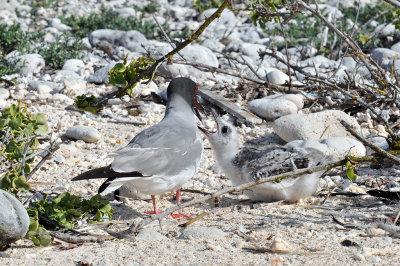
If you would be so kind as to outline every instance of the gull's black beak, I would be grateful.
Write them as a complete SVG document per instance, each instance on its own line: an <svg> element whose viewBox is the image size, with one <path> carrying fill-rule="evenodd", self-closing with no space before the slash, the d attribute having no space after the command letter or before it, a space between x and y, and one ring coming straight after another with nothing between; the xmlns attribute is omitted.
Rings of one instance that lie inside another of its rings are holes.
<svg viewBox="0 0 400 266"><path fill-rule="evenodd" d="M194 99L193 111L200 121L202 121L202 116L201 118L200 112L204 113L205 111L203 107L199 102L203 102L202 98L200 96L196 95L195 94Z"/></svg>

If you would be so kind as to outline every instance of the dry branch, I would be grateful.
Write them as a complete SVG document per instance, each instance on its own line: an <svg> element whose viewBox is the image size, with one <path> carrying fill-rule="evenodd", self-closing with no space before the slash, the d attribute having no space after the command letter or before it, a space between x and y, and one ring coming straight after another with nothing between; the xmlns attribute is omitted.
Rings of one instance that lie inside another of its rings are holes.
<svg viewBox="0 0 400 266"><path fill-rule="evenodd" d="M212 21L221 16L222 11L227 7L231 0L225 0L217 10L208 18L207 17L205 21L199 28L199 29L186 40L178 45L177 47L167 54L163 56L157 60L149 67L129 83L126 87L129 87L138 82L143 78L149 75L153 75L155 71L161 63L168 59L171 60L174 55L178 53L183 49L194 41L198 39L199 37L209 25ZM120 92L120 89L115 91L111 92L101 96L101 99L96 103L96 107L100 107L105 105L108 100L112 98Z"/></svg>
<svg viewBox="0 0 400 266"><path fill-rule="evenodd" d="M296 1L305 9L309 11L323 21L325 25L329 27L333 31L353 50L355 55L359 57L359 58L371 74L371 75L375 82L384 92L388 88L387 84L391 88L395 88L395 90L398 90L388 79L385 74L385 72L370 56L366 55L352 38L346 34L342 32L324 17L318 8L318 5L316 9L312 8L301 0ZM396 100L396 104L400 104Z"/></svg>
<svg viewBox="0 0 400 266"><path fill-rule="evenodd" d="M398 164L400 164L400 159L397 157L387 152L375 145L371 143L357 133L349 124L342 120L341 123L346 129L348 131L355 137L364 144L371 148L373 150L380 155L381 155L393 161Z"/></svg>
<svg viewBox="0 0 400 266"><path fill-rule="evenodd" d="M172 207L158 214L152 215L151 217L144 219L137 224L132 223L129 228L123 231L119 232L114 232L108 231L109 234L117 238L124 238L129 237L130 234L136 232L153 221L158 220L172 213L187 207L199 204L204 203L213 198L215 198L227 193L234 192L238 192L263 183L270 182L280 182L285 179L302 175L306 174L310 174L321 171L331 169L335 167L345 165L348 159L344 159L339 161L323 165L310 168L297 170L289 173L282 174L260 179L256 181L250 182L237 186L225 188L210 194L201 198L195 199L177 206ZM356 158L354 157L348 157L352 161L365 161L366 157ZM367 157L370 161L374 159L373 157Z"/></svg>

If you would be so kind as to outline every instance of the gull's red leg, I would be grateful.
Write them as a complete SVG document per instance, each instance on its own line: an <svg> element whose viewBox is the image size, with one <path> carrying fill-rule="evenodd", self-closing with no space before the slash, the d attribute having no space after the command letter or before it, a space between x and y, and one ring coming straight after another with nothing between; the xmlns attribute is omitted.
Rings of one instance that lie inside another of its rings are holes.
<svg viewBox="0 0 400 266"><path fill-rule="evenodd" d="M182 212L180 208L178 211L178 214L171 214L172 217L178 220L185 220L193 215L191 214L182 214ZM176 191L176 204L179 206L181 202L181 193L180 189Z"/></svg>
<svg viewBox="0 0 400 266"><path fill-rule="evenodd" d="M155 196L153 195L151 195L153 206L154 211L148 211L144 213L149 214L157 214L161 212L162 211L157 211L156 209L156 205Z"/></svg>

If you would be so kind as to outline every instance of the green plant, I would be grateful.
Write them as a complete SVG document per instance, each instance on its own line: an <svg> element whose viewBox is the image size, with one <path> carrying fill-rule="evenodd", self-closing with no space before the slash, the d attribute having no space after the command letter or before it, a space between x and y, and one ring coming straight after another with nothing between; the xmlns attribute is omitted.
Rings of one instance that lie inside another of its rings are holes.
<svg viewBox="0 0 400 266"><path fill-rule="evenodd" d="M213 8L217 8L222 4L223 0L213 0L209 1L201 0L194 0L196 1L192 1L192 5L200 12L202 12L208 9Z"/></svg>
<svg viewBox="0 0 400 266"><path fill-rule="evenodd" d="M52 241L51 236L47 234L47 230L41 225L40 226L38 215L38 210L34 208L30 208L27 210L30 218L30 224L26 237L31 240L34 244L36 246L47 246L51 245Z"/></svg>
<svg viewBox="0 0 400 266"><path fill-rule="evenodd" d="M127 31L132 30L136 30L142 33L148 38L153 38L160 35L159 29L156 24L145 21L143 21L143 16L139 18L135 17L131 17L123 18L117 15L113 10L102 7L100 14L94 13L90 14L88 17L80 16L82 17L70 16L68 17L64 16L60 17L61 21L72 28L72 32L78 37L80 38L88 36L90 32L99 29L110 29Z"/></svg>
<svg viewBox="0 0 400 266"><path fill-rule="evenodd" d="M18 63L21 61L17 59L16 58L13 64L9 64L8 60L2 55L0 55L0 80L2 79L1 77L5 75L8 75L16 73L20 70L23 65L23 64Z"/></svg>
<svg viewBox="0 0 400 266"><path fill-rule="evenodd" d="M272 13L275 13L281 6L287 2L286 0L250 0L247 6L247 9L251 11L250 18L254 25L258 25L257 24L261 27L265 29L266 23L273 20L277 23L277 17Z"/></svg>
<svg viewBox="0 0 400 266"><path fill-rule="evenodd" d="M21 106L20 102L18 105L13 104L2 112L0 123L0 167L6 172L1 176L0 183L0 188L13 193L20 191L27 191L30 187L25 177L31 170L30 164L34 158L28 158L34 151L37 145L36 135L45 135L48 130L46 123L46 117L42 114L31 114L27 112L27 105Z"/></svg>
<svg viewBox="0 0 400 266"><path fill-rule="evenodd" d="M132 83L132 81L151 65L154 61L154 58L149 58L145 55L134 60L132 60L128 65L128 54L123 63L118 63L108 72L109 76L109 84L117 87L118 89L117 97L121 97L125 95L133 96L133 90L137 83ZM79 95L75 100L75 105L77 109L91 112L96 113L102 109L102 108L98 106L98 99L93 96ZM151 78L151 74L150 74L143 77L142 79L147 79Z"/></svg>
<svg viewBox="0 0 400 266"><path fill-rule="evenodd" d="M81 40L75 38L70 35L66 34L67 35L58 36L55 42L48 44L39 46L34 49L33 52L41 54L43 58L46 62L46 65L53 68L58 69L62 68L65 61L69 59L81 59L84 57L83 52L85 48Z"/></svg>
<svg viewBox="0 0 400 266"><path fill-rule="evenodd" d="M158 8L156 4L151 2L147 5L143 7L139 7L138 5L133 5L133 8L138 11L142 11L141 12L153 14L153 13L157 12Z"/></svg>
<svg viewBox="0 0 400 266"><path fill-rule="evenodd" d="M49 201L48 202L47 195L41 200L33 203L30 209L37 210L37 212L46 216L52 220L68 228L73 229L75 224L78 220L87 219L89 223L102 221L105 219L112 219L112 214L114 211L108 201L101 198L101 195L97 194L90 199L89 200L83 199L66 192Z"/></svg>
<svg viewBox="0 0 400 266"><path fill-rule="evenodd" d="M50 8L55 9L59 7L59 0L33 0L31 3L31 8L30 13L33 17L34 16L36 15L39 8L41 7L46 8Z"/></svg>
<svg viewBox="0 0 400 266"><path fill-rule="evenodd" d="M17 50L23 52L29 50L31 43L41 38L43 35L42 33L26 32L21 29L19 24L8 25L6 24L0 24L0 54L5 55L14 50Z"/></svg>
<svg viewBox="0 0 400 266"><path fill-rule="evenodd" d="M63 226L72 229L74 228L76 222L86 218L89 223L92 223L102 221L105 219L112 219L112 214L115 212L107 200L103 200L99 194L95 195L90 200L83 199L66 192L49 201L47 195L41 200L33 203L31 207L27 209L31 222L27 236L38 246L47 246L51 244L51 240L50 236L46 234L46 228L39 223L39 214L45 216ZM61 229L56 227L51 229Z"/></svg>

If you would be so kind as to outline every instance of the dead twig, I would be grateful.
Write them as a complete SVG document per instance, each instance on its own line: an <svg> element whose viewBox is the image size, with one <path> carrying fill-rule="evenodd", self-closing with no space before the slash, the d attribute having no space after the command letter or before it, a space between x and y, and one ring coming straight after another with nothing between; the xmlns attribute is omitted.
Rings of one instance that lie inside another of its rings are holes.
<svg viewBox="0 0 400 266"><path fill-rule="evenodd" d="M364 144L369 147L373 150L380 155L385 157L389 159L398 164L400 164L400 159L397 157L387 152L375 145L371 143L364 138L355 131L349 124L342 120L340 122L346 129L348 131L355 137Z"/></svg>
<svg viewBox="0 0 400 266"><path fill-rule="evenodd" d="M88 235L80 235L78 236L64 233L56 231L48 231L48 234L55 238L56 238L69 243L79 244L89 242L104 242L104 240L100 238Z"/></svg>
<svg viewBox="0 0 400 266"><path fill-rule="evenodd" d="M390 125L388 123L382 116L375 111L375 109L362 99L359 97L355 95L350 94L350 93L336 84L330 82L322 79L316 78L307 77L308 80L321 83L326 85L331 88L339 91L351 99L355 100L368 109L373 113L378 120L384 123L387 131L393 140L397 139L396 135L393 132Z"/></svg>
<svg viewBox="0 0 400 266"><path fill-rule="evenodd" d="M395 7L395 8L400 9L400 2L395 0L383 0L386 2L390 4Z"/></svg>
<svg viewBox="0 0 400 266"><path fill-rule="evenodd" d="M46 152L42 159L35 167L26 177L27 182L36 172L44 163L47 159L49 159L52 154L60 148L61 142L56 142L58 143L52 143L51 142L50 147Z"/></svg>
<svg viewBox="0 0 400 266"><path fill-rule="evenodd" d="M168 209L161 213L153 215L151 217L144 219L137 224L133 223L129 226L129 228L120 232L115 232L107 231L108 233L117 238L124 238L129 237L130 234L137 231L150 223L155 220L158 220L172 213L187 207L199 204L204 203L213 198L215 198L227 193L241 191L257 185L262 184L268 182L280 182L285 179L302 175L306 174L310 174L321 171L333 168L339 166L345 165L348 159L346 159L331 163L323 165L310 168L297 170L292 172L273 176L267 178L263 178L256 181L250 182L237 186L225 188L215 192L203 197L186 202L178 206L175 206ZM353 161L360 159L364 160L364 157L359 158L351 157L350 159Z"/></svg>
<svg viewBox="0 0 400 266"><path fill-rule="evenodd" d="M148 75L152 76L159 65L166 60L171 60L173 56L178 53L183 49L194 41L198 39L199 37L209 25L212 21L221 16L222 11L227 7L231 0L225 0L221 5L210 17L206 18L204 22L195 33L191 35L188 39L181 43L174 49L170 52L157 60L150 66L146 70L142 72L125 87L129 87L138 82ZM116 90L101 96L99 101L97 102L95 107L102 107L107 103L108 99L112 98L120 92L120 90Z"/></svg>
<svg viewBox="0 0 400 266"><path fill-rule="evenodd" d="M385 231L390 233L392 237L399 238L400 238L400 227L391 224L383 223L379 223L378 226L378 228L383 229Z"/></svg>
<svg viewBox="0 0 400 266"><path fill-rule="evenodd" d="M245 80L258 84L263 85L269 88L275 89L281 92L287 92L300 93L300 91L296 89L292 88L288 88L284 86L277 85L272 83L246 76L242 74L236 73L230 71L200 63L187 62L174 60L174 63L184 64L193 66L201 70L206 70L211 72L215 72L231 76L238 77Z"/></svg>

